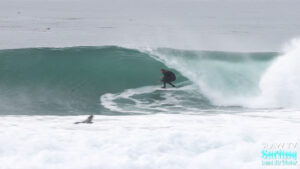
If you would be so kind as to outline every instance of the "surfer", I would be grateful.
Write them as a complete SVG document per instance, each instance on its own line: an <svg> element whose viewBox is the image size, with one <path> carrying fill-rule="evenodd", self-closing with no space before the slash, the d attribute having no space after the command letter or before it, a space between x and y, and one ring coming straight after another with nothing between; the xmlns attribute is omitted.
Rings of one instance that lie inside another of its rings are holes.
<svg viewBox="0 0 300 169"><path fill-rule="evenodd" d="M170 84L173 88L174 87L176 86L171 83L172 82L176 80L176 77L174 73L170 71L164 70L166 69L161 69L161 71L163 75L162 80L161 78L161 82L163 82L163 84L164 84L162 88L166 88L166 83Z"/></svg>
<svg viewBox="0 0 300 169"><path fill-rule="evenodd" d="M92 122L93 118L93 115L91 115L85 120L80 122L76 122L73 124L85 123L89 123L89 124L94 122Z"/></svg>

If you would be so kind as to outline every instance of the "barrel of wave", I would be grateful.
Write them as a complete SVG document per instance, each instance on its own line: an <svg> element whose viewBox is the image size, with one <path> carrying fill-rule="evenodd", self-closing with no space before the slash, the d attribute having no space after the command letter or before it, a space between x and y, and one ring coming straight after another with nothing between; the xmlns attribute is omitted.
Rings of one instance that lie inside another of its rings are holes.
<svg viewBox="0 0 300 169"><path fill-rule="evenodd" d="M177 70L186 77L198 87L198 92L203 94L207 98L208 98L213 105L222 106L238 106L247 107L253 99L260 95L259 84L261 77L271 64L273 59L279 54L275 52L253 52L249 53L237 52L203 51L194 51L167 49L159 49L150 51L152 56L172 68Z"/></svg>

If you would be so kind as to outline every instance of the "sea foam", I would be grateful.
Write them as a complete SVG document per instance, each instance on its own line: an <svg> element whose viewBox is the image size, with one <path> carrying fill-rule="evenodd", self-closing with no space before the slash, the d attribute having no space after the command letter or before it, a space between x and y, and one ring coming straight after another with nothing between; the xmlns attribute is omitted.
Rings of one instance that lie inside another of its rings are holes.
<svg viewBox="0 0 300 169"><path fill-rule="evenodd" d="M300 142L297 134L292 132L300 129L298 112L256 112L238 114L233 114L187 115L158 114L154 115L130 116L95 116L94 124L84 124L76 125L72 123L87 118L83 116L1 116L0 131L1 135L0 144L0 169L46 169L50 168L63 169L90 169L95 168L118 169L135 169L146 168L153 169L162 168L179 169L186 168L193 169L200 168L213 169L217 168L228 169L245 169L262 168L260 154L262 143L285 142ZM288 118L282 114L289 114Z"/></svg>

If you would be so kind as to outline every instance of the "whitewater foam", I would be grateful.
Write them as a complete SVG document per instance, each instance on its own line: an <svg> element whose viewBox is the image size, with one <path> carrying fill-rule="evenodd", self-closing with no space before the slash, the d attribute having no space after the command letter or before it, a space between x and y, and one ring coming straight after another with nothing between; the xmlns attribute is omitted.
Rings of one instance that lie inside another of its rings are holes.
<svg viewBox="0 0 300 169"><path fill-rule="evenodd" d="M300 66L299 68L300 62L300 39L294 39L284 47L284 54L278 57L267 70L262 77L259 85L261 90L261 95L258 99L256 104L258 104L267 107L272 107L295 108L300 108L300 102L299 104L300 96Z"/></svg>
<svg viewBox="0 0 300 169"><path fill-rule="evenodd" d="M162 168L180 169L185 168L193 169L200 168L245 169L262 168L260 154L263 142L295 142L300 141L296 132L300 129L300 120L297 112L250 112L252 113L232 114L188 115L178 114L174 115L168 114L145 115L139 116L95 116L93 124L74 125L73 123L86 118L86 116L1 116L0 131L1 135L0 144L0 169L38 169L42 168L71 169L81 169L102 168L111 169L126 168L130 169L145 168L153 169Z"/></svg>
<svg viewBox="0 0 300 169"><path fill-rule="evenodd" d="M165 113L182 113L189 112L200 113L201 111L205 111L206 107L202 106L200 110L198 106L201 106L201 101L203 105L204 104L209 104L204 102L207 101L201 95L194 91L196 87L193 85L189 85L174 89L165 89L161 90L159 86L148 86L137 88L132 89L128 89L122 92L118 93L109 93L105 94L100 97L100 102L102 106L111 111L115 111L123 113L136 113L140 114ZM193 103L198 102L199 103Z"/></svg>

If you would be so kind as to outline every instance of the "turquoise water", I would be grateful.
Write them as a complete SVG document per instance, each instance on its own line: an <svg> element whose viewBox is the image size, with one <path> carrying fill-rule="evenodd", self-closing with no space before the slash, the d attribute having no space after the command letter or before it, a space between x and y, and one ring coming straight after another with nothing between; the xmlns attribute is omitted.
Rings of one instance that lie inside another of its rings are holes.
<svg viewBox="0 0 300 169"><path fill-rule="evenodd" d="M237 107L244 108L237 102L230 104L219 102L225 97L229 99L244 96L249 97L259 94L258 84L262 74L278 54L273 52L247 53L208 51L195 51L163 48L142 50L130 49L114 46L104 46L102 47L43 48L36 48L0 50L0 114L45 115L68 115L93 114L105 114L110 115L140 113L145 114L161 112L168 113L181 113L187 111L199 112L212 109L230 109ZM176 85L180 87L176 89L160 90L160 68L166 68L175 72L177 76Z"/></svg>

